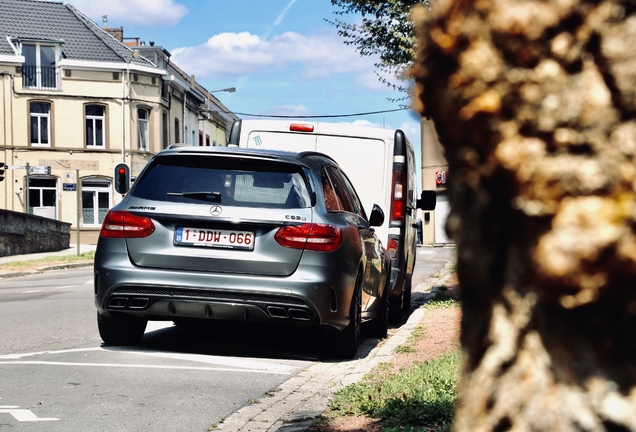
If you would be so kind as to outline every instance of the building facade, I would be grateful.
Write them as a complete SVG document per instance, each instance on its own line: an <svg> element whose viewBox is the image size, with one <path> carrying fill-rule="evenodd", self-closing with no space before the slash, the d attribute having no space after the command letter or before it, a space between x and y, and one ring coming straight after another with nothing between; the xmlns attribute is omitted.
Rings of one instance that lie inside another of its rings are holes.
<svg viewBox="0 0 636 432"><path fill-rule="evenodd" d="M209 92L170 61L170 54L160 47L126 43L112 32L97 25L72 6L64 3L32 0L0 0L0 134L0 161L5 163L4 181L0 182L0 208L33 214L72 223L72 242L95 243L105 212L123 198L113 189L113 169L120 161L129 164L133 178L139 173L154 154L174 142L185 142L194 145L226 145L230 124L236 117Z"/></svg>
<svg viewBox="0 0 636 432"><path fill-rule="evenodd" d="M448 169L448 163L445 157L443 148L439 141L433 122L422 118L421 122L422 174L422 186L423 190L435 190L437 194L437 199L435 211L430 211L422 212L422 230L423 244L427 244L444 245L452 243L445 231L445 225L450 209L447 194L447 183L449 174Z"/></svg>

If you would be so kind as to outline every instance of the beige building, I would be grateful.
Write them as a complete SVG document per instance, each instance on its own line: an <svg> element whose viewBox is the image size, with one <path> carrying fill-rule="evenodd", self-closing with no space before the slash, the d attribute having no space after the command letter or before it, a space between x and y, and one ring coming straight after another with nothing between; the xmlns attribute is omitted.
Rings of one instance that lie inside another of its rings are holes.
<svg viewBox="0 0 636 432"><path fill-rule="evenodd" d="M0 92L0 161L5 163L4 181L0 182L0 208L34 214L71 223L73 244L79 232L81 243L95 243L105 212L122 199L113 189L113 171L116 164L124 162L130 166L132 177L136 176L155 153L175 142L185 142L194 145L226 145L229 128L236 117L209 92L170 61L170 54L160 47L142 45L128 46L115 33L100 27L70 5L62 3L0 0Z"/></svg>
<svg viewBox="0 0 636 432"><path fill-rule="evenodd" d="M440 143L432 121L421 119L422 146L422 159L421 163L422 171L422 186L423 190L435 190L437 193L437 201L435 211L422 212L422 230L423 244L428 244L443 245L453 243L446 234L444 227L448 214L450 210L447 195L448 163L444 155L444 150Z"/></svg>

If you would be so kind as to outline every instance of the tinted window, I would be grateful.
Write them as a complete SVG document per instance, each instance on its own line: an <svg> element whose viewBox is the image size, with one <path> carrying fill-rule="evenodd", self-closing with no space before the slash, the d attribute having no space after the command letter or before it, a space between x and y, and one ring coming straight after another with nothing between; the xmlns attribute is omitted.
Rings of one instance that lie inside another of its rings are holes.
<svg viewBox="0 0 636 432"><path fill-rule="evenodd" d="M344 207L339 197L336 193L332 184L332 182L325 168L322 172L322 182L323 192L325 203L326 208L328 212L344 211Z"/></svg>
<svg viewBox="0 0 636 432"><path fill-rule="evenodd" d="M330 169L339 180L338 180L342 187L345 191L347 195L352 206L354 212L359 215L366 219L366 215L362 204L358 196L356 191L348 177L339 169L334 167L330 167Z"/></svg>
<svg viewBox="0 0 636 432"><path fill-rule="evenodd" d="M294 165L259 161L231 160L208 157L173 157L157 157L136 182L131 195L140 198L162 201L191 203L204 202L217 202L222 204L249 207L282 208L297 208L310 207L310 200L301 167Z"/></svg>

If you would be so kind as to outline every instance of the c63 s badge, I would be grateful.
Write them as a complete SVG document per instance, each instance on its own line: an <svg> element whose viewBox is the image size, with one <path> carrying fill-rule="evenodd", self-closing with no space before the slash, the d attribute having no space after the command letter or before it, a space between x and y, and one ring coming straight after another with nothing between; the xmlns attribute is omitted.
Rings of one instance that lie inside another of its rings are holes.
<svg viewBox="0 0 636 432"><path fill-rule="evenodd" d="M307 220L306 217L299 216L295 215L285 215L285 219L290 220L301 221L305 221Z"/></svg>

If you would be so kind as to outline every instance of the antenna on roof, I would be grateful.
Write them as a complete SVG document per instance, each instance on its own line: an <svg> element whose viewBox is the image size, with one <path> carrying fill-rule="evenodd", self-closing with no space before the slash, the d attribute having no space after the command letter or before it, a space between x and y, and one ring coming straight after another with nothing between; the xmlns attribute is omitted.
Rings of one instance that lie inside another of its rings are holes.
<svg viewBox="0 0 636 432"><path fill-rule="evenodd" d="M102 18L103 22L103 26L104 28L108 27L108 17L107 15L103 15Z"/></svg>

